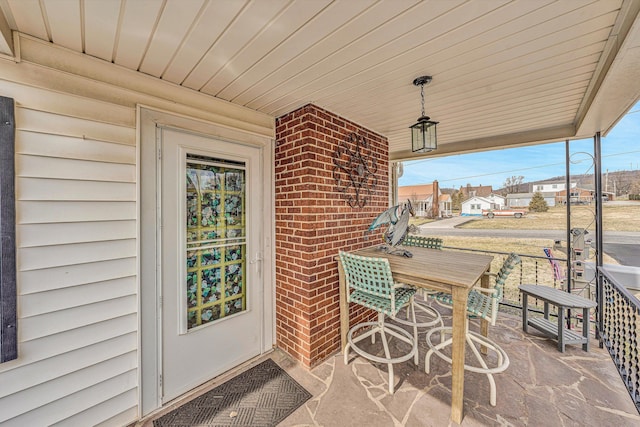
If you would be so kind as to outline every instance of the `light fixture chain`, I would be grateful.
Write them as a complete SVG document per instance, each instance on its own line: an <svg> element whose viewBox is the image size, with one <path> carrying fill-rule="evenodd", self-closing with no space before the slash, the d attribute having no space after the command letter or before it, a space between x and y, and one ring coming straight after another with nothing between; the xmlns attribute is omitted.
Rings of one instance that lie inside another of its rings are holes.
<svg viewBox="0 0 640 427"><path fill-rule="evenodd" d="M425 115L425 110L424 103L425 105L424 96L424 84L421 84L421 107L422 105L421 116L424 117Z"/></svg>

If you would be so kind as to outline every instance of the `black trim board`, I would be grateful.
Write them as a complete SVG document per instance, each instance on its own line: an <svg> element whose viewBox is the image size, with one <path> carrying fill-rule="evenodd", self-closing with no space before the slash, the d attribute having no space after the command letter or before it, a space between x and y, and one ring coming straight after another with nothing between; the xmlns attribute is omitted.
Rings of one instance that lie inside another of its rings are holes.
<svg viewBox="0 0 640 427"><path fill-rule="evenodd" d="M0 363L16 359L17 355L17 298L16 275L16 249L15 202L15 123L14 102L13 98L0 97Z"/></svg>

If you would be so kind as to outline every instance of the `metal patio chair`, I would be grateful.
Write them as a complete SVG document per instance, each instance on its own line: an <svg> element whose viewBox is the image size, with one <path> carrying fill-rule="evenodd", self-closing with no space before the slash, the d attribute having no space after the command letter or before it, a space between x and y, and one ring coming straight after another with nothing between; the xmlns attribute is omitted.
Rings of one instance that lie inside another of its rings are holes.
<svg viewBox="0 0 640 427"><path fill-rule="evenodd" d="M345 276L347 288L347 301L369 308L378 312L378 321L360 323L349 329L347 336L347 344L344 351L344 362L348 365L348 357L350 348L359 355L374 362L387 364L389 375L389 393L394 394L394 381L393 364L403 362L414 357L414 363L418 364L417 351L417 327L413 326L413 335L401 327L385 322L385 315L394 318L400 309L406 306L410 306L411 316L415 324L415 312L412 307L413 298L416 293L415 289L396 284L393 279L388 260L384 258L364 257L340 251L339 256ZM375 343L376 334L380 334L385 356L383 357L370 353L357 344L369 337ZM410 345L410 351L398 356L391 357L387 336L394 337Z"/></svg>
<svg viewBox="0 0 640 427"><path fill-rule="evenodd" d="M505 351L494 341L475 332L469 330L469 316L486 320L494 327L497 318L499 303L502 299L504 285L509 274L521 261L517 254L511 253L505 260L501 268L497 274L489 274L495 278L495 285L491 288L473 288L468 295L466 338L467 346L471 350L480 366L468 365L465 360L464 370L486 374L490 384L490 402L491 406L496 406L496 387L493 374L502 372L509 367L509 358ZM434 353L449 363L453 362L451 357L442 350L452 344L452 338L442 339L448 335L452 335L452 327L441 327L430 330L425 338L430 349L425 356L425 372L430 373L430 358ZM439 302L448 305L453 305L453 299L451 294L440 292L431 296ZM482 353L486 349L495 353L498 361L490 367L489 363L490 357L483 357ZM440 342L434 343L432 338L435 333L440 335Z"/></svg>

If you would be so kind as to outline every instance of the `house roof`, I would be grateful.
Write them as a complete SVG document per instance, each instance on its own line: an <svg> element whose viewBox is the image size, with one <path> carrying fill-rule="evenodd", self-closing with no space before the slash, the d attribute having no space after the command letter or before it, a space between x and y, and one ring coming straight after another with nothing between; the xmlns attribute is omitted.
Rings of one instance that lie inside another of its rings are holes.
<svg viewBox="0 0 640 427"><path fill-rule="evenodd" d="M422 185L398 186L398 199L401 200L405 199L416 200L424 200L433 196L433 184L420 184Z"/></svg>
<svg viewBox="0 0 640 427"><path fill-rule="evenodd" d="M494 192L492 186L485 186L479 185L481 186L462 186L460 189L464 196L468 197L474 190L476 196L484 197L488 196Z"/></svg>
<svg viewBox="0 0 640 427"><path fill-rule="evenodd" d="M223 2L147 0L143 2L118 0L90 1L4 1L0 2L0 53L19 57L20 48L14 45L13 31L100 59L106 64L123 67L276 117L312 103L388 137L390 159L408 159L594 136L596 130L606 134L640 98L640 0L559 1L544 0L512 2L493 0L464 2L454 1L382 0L337 1L241 0ZM409 128L420 114L420 91L412 81L423 74L434 78L425 88L425 111L438 125L438 149L428 154L411 153Z"/></svg>

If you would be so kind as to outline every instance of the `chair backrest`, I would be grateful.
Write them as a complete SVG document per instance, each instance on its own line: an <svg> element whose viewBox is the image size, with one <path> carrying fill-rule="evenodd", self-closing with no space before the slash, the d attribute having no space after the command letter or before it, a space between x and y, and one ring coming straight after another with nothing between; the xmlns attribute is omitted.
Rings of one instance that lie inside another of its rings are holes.
<svg viewBox="0 0 640 427"><path fill-rule="evenodd" d="M443 240L439 238L427 237L412 235L407 235L402 243L402 245L406 246L421 247L435 249L442 249Z"/></svg>
<svg viewBox="0 0 640 427"><path fill-rule="evenodd" d="M498 301L502 300L503 295L503 291L504 285L508 277L512 271L517 265L521 263L520 257L515 253L511 253L505 260L502 266L496 275L495 283L494 287L497 291L494 296Z"/></svg>
<svg viewBox="0 0 640 427"><path fill-rule="evenodd" d="M380 258L366 257L340 251L339 256L345 275L346 282L349 288L359 292L391 300L393 306L395 295L394 282L390 266L388 260L384 258Z"/></svg>

